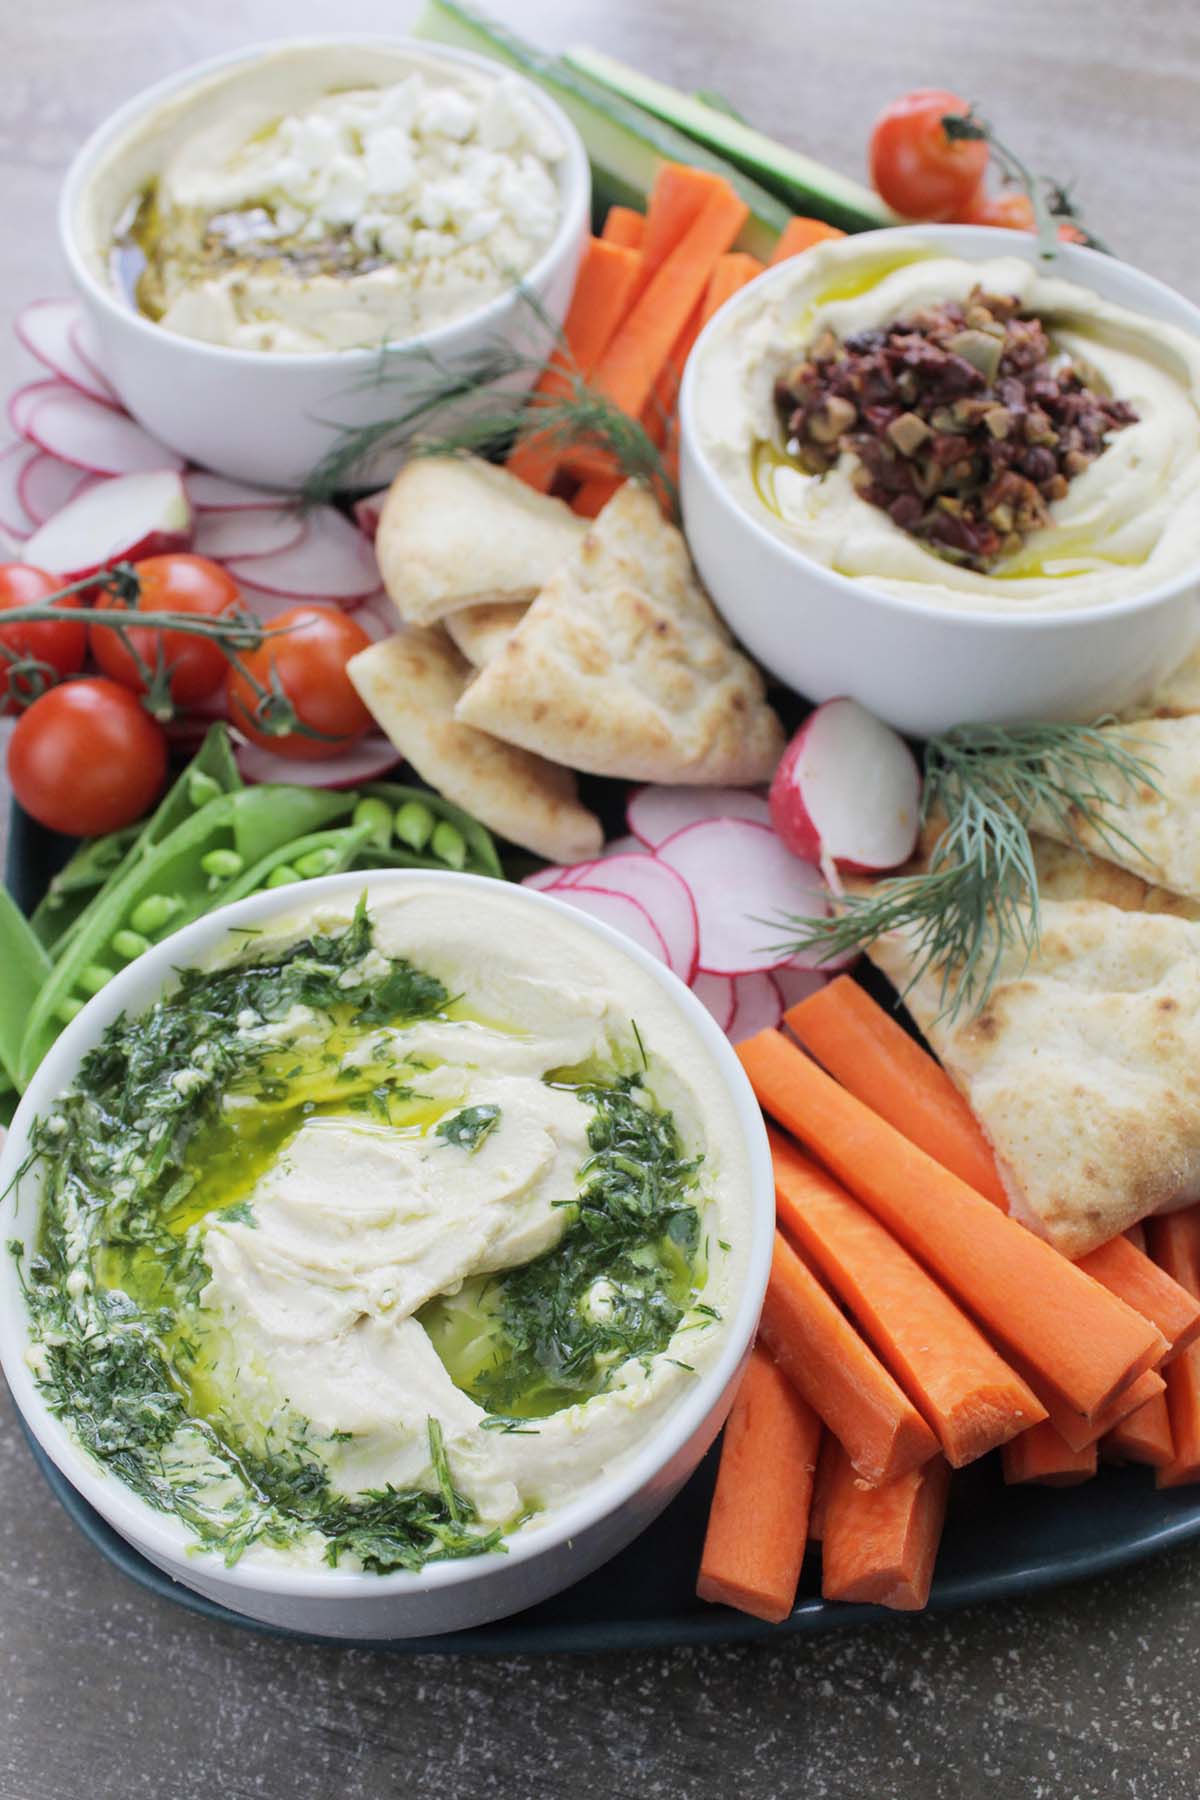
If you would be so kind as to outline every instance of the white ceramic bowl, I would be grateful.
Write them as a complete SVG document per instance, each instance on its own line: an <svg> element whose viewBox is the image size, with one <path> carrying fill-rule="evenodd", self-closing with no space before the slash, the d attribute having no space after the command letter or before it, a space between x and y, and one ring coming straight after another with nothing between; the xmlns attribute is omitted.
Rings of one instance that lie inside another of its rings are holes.
<svg viewBox="0 0 1200 1800"><path fill-rule="evenodd" d="M392 347L293 355L228 348L183 337L159 327L118 296L106 274L112 226L155 169L157 160L141 136L153 116L180 105L199 104L232 73L279 55L320 58L335 48L341 55L340 71L371 87L389 79L389 58L512 76L512 71L479 56L399 38L352 35L255 46L195 65L136 95L102 124L78 152L66 176L59 207L60 240L84 307L99 362L129 411L151 432L188 460L239 479L280 487L297 487L335 442L340 426L369 424L399 415L418 382L429 383L428 364L413 352L428 352L451 368L501 340L544 354L548 336L516 288L435 330ZM524 278L525 287L555 326L564 319L590 220L590 170L582 141L572 124L548 96L522 77L513 76L563 140L566 152L558 166L562 212L553 242ZM379 459L369 472L375 482L391 471Z"/></svg>
<svg viewBox="0 0 1200 1800"><path fill-rule="evenodd" d="M28 1316L13 1256L0 1249L0 1363L24 1420L46 1453L88 1502L137 1550L176 1580L236 1612L270 1624L337 1638L388 1639L437 1634L476 1625L523 1609L574 1583L623 1548L660 1513L695 1469L723 1424L755 1332L770 1266L774 1229L774 1193L765 1128L746 1076L724 1035L706 1010L676 977L617 932L542 893L506 886L503 895L529 908L531 930L554 911L625 956L655 982L711 1059L714 1077L729 1093L749 1164L747 1274L716 1359L636 1449L540 1525L514 1537L507 1552L429 1565L421 1574L376 1575L256 1564L252 1556L229 1568L218 1555L197 1549L180 1522L154 1511L80 1449L70 1431L49 1412L25 1359L29 1336ZM198 962L224 942L231 928L254 925L297 908L295 890L253 896L191 925L130 964L86 1006L54 1045L22 1100L0 1160L0 1246L15 1238L29 1245L37 1236L39 1206L37 1173L23 1177L17 1198L8 1191L28 1152L30 1127L74 1078L80 1062L120 1012L136 1014L158 998L177 968ZM497 884L471 875L384 872L335 876L305 884L305 900L314 904L420 885L485 894Z"/></svg>
<svg viewBox="0 0 1200 1800"><path fill-rule="evenodd" d="M702 334L688 362L681 395L681 486L685 527L696 564L721 613L752 654L778 678L816 702L848 694L905 733L922 736L962 723L1094 718L1133 701L1186 656L1200 629L1200 560L1188 575L1136 597L1068 612L955 611L870 589L813 561L750 515L729 490L699 446L696 428L697 383L703 378L706 342L757 306L767 286L795 280L795 265L784 263L733 297ZM1168 287L1110 256L1065 244L1058 253L1060 273L1115 303L1200 336L1200 310ZM870 249L881 254L929 245L941 253L981 262L998 255L1036 258L1032 236L993 228L911 225L870 233Z"/></svg>

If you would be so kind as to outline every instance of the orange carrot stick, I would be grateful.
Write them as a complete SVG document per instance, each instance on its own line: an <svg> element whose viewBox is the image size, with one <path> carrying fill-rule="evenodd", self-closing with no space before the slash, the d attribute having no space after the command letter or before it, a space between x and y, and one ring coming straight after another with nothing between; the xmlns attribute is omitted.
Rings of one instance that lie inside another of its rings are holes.
<svg viewBox="0 0 1200 1800"><path fill-rule="evenodd" d="M818 1543L822 1540L830 1487L840 1449L836 1439L826 1430L822 1435L813 1485L810 1507L808 1533L810 1541Z"/></svg>
<svg viewBox="0 0 1200 1800"><path fill-rule="evenodd" d="M638 252L614 242L591 238L586 247L563 328L564 343L575 366L585 378L592 372L626 313L640 267ZM552 442L533 436L518 444L507 459L508 470L542 491L549 491L558 465L558 453ZM535 386L532 403L552 400L569 393L570 383L561 358L553 356Z"/></svg>
<svg viewBox="0 0 1200 1800"><path fill-rule="evenodd" d="M845 232L816 219L798 215L790 219L777 241L770 259L770 266L774 266L806 250L818 242L845 237Z"/></svg>
<svg viewBox="0 0 1200 1800"><path fill-rule="evenodd" d="M714 268L702 301L702 324L707 324L709 320L732 295L761 273L764 265L756 258L744 252L730 252L720 258Z"/></svg>
<svg viewBox="0 0 1200 1800"><path fill-rule="evenodd" d="M770 1131L779 1221L845 1306L878 1355L935 1431L950 1465L960 1467L1023 1433L1047 1414L1033 1393L943 1290L872 1215L781 1134Z"/></svg>
<svg viewBox="0 0 1200 1800"><path fill-rule="evenodd" d="M646 227L646 217L633 209L618 205L609 207L601 234L604 241L614 243L626 248L640 250L644 240Z"/></svg>
<svg viewBox="0 0 1200 1800"><path fill-rule="evenodd" d="M826 1599L872 1603L899 1610L921 1610L927 1603L945 1516L950 1467L940 1456L886 1486L871 1488L857 1478L844 1452L838 1456L829 1491L822 1544L822 1594Z"/></svg>
<svg viewBox="0 0 1200 1800"><path fill-rule="evenodd" d="M841 975L785 1013L785 1024L837 1082L960 1179L1007 1211L1007 1199L991 1148L966 1101L934 1057L912 1038L902 1025L849 976Z"/></svg>
<svg viewBox="0 0 1200 1800"><path fill-rule="evenodd" d="M712 1501L697 1586L699 1598L725 1604L774 1623L785 1619L792 1610L806 1546L811 1495L821 1432L820 1422L764 1348L755 1346L725 1428L718 1477Z"/></svg>
<svg viewBox="0 0 1200 1800"><path fill-rule="evenodd" d="M781 1033L770 1029L740 1044L736 1049L762 1106L816 1152L824 1163L995 1337L1006 1354L1023 1358L1022 1374L1028 1381L1030 1368L1077 1413L1090 1420L1165 1352L1161 1333L1047 1244L1004 1214L843 1089Z"/></svg>
<svg viewBox="0 0 1200 1800"><path fill-rule="evenodd" d="M1002 1452L1003 1473L1006 1484L1034 1484L1052 1486L1072 1486L1087 1480L1096 1474L1098 1463L1097 1449L1094 1443L1079 1451L1073 1451L1049 1422L1045 1421L1005 1445Z"/></svg>
<svg viewBox="0 0 1200 1800"><path fill-rule="evenodd" d="M1103 1409L1089 1420L1083 1419L1050 1390L1031 1382L1046 1408L1049 1421L1073 1450L1080 1451L1093 1444L1150 1401L1163 1394L1165 1387L1164 1377L1155 1370L1145 1370Z"/></svg>
<svg viewBox="0 0 1200 1800"><path fill-rule="evenodd" d="M1193 1343L1172 1361L1166 1370L1167 1402L1173 1445L1172 1460L1156 1470L1156 1486L1163 1487L1185 1485L1200 1479L1200 1343ZM1200 1297L1200 1208L1194 1208L1145 1221L1148 1246L1156 1262L1189 1293Z"/></svg>
<svg viewBox="0 0 1200 1800"><path fill-rule="evenodd" d="M857 1471L868 1481L888 1482L936 1454L938 1442L914 1406L864 1342L793 1247L777 1231L770 1279L760 1327L762 1338L789 1379L844 1446Z"/></svg>
<svg viewBox="0 0 1200 1800"><path fill-rule="evenodd" d="M1160 1330L1169 1345L1164 1364L1200 1337L1200 1302L1156 1264L1123 1234L1078 1260L1078 1266L1140 1313Z"/></svg>
<svg viewBox="0 0 1200 1800"><path fill-rule="evenodd" d="M1156 1468L1167 1468L1174 1460L1174 1447L1166 1392L1154 1396L1105 1435L1100 1446L1103 1455L1117 1461L1147 1464Z"/></svg>
<svg viewBox="0 0 1200 1800"><path fill-rule="evenodd" d="M709 201L727 185L719 175L687 164L665 163L657 171L649 196L641 245L642 269L636 291L639 295L656 272L680 244Z"/></svg>
<svg viewBox="0 0 1200 1800"><path fill-rule="evenodd" d="M594 476L581 485L570 502L572 510L582 517L596 518L623 483L623 478L619 476Z"/></svg>

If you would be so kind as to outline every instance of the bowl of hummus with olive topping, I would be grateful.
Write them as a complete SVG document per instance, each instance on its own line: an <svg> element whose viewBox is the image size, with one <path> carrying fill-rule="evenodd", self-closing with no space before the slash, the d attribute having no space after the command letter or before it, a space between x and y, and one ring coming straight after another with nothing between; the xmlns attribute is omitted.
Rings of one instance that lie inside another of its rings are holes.
<svg viewBox="0 0 1200 1800"><path fill-rule="evenodd" d="M302 898L262 893L210 917L139 958L84 1009L50 1053L22 1102L0 1162L4 1214L0 1361L29 1429L82 1496L142 1554L192 1589L258 1621L336 1637L391 1639L461 1629L528 1606L578 1579L627 1544L673 1497L720 1430L753 1337L769 1270L775 1203L763 1121L728 1041L681 983L614 932L543 895L472 876L394 873L313 881Z"/></svg>
<svg viewBox="0 0 1200 1800"><path fill-rule="evenodd" d="M297 486L334 441L334 424L357 426L400 416L430 376L430 356L447 369L501 346L543 355L565 313L588 224L590 177L581 140L559 108L523 77L481 57L389 39L351 37L260 46L193 67L138 96L101 126L76 157L63 188L59 228L100 362L132 414L180 454L224 473L272 485Z"/></svg>
<svg viewBox="0 0 1200 1800"><path fill-rule="evenodd" d="M682 495L689 542L707 587L749 649L780 677L816 701L848 692L901 729L921 735L965 722L1094 717L1133 701L1189 652L1200 623L1200 309L1111 256L1067 244L1043 259L1032 235L983 228L911 226L823 243L747 285L708 326L689 360L682 397Z"/></svg>

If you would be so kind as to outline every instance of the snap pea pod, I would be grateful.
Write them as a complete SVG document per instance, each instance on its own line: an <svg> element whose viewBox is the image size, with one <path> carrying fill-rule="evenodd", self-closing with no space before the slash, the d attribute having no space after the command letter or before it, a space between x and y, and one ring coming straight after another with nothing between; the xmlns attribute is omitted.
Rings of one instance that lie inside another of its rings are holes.
<svg viewBox="0 0 1200 1800"><path fill-rule="evenodd" d="M433 816L434 826L425 844L418 848L410 842L395 845L389 863L375 863L370 866L395 866L437 868L461 867L469 872L503 879L503 870L491 834L473 816L431 791L388 782L366 784L359 792L361 796L375 797L386 801L398 816L403 808L411 805L427 809ZM443 823L453 826L466 846L466 855L461 865L436 853L434 842L437 826Z"/></svg>
<svg viewBox="0 0 1200 1800"><path fill-rule="evenodd" d="M225 725L212 725L197 753L169 789L150 818L114 834L85 843L50 886L46 897L32 915L33 930L57 959L63 955L92 908L124 877L132 863L148 855L189 817L220 794L241 790L242 784Z"/></svg>
<svg viewBox="0 0 1200 1800"><path fill-rule="evenodd" d="M145 855L132 858L122 875L89 911L35 999L20 1048L18 1084L24 1087L67 1019L95 985L97 969L115 973L126 949L138 948L149 936L133 922L146 923L145 903L158 895L179 903L163 915L159 938L175 931L220 903L251 861L246 848L257 858L327 825L347 809L346 795L316 789L261 786L222 793L202 806Z"/></svg>
<svg viewBox="0 0 1200 1800"><path fill-rule="evenodd" d="M232 882L222 898L222 904L228 904L264 889L298 883L324 875L339 873L355 865L357 855L369 837L370 826L361 822L311 834L278 847ZM286 874L286 880L272 880L281 871Z"/></svg>
<svg viewBox="0 0 1200 1800"><path fill-rule="evenodd" d="M0 1063L9 1084L15 1083L22 1038L30 1012L51 971L49 957L7 889L0 886Z"/></svg>

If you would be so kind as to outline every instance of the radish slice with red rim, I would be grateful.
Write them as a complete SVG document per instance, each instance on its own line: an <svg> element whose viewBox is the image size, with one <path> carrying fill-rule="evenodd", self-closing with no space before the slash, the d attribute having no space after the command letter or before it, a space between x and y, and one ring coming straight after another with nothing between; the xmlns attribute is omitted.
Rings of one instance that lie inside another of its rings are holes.
<svg viewBox="0 0 1200 1800"><path fill-rule="evenodd" d="M622 855L636 855L649 858L653 853L649 846L633 835L626 835L612 840L606 844L601 853L601 861Z"/></svg>
<svg viewBox="0 0 1200 1800"><path fill-rule="evenodd" d="M198 554L220 562L234 559L253 560L291 549L300 543L306 532L305 519L297 506L287 508L261 509L234 508L223 511L207 510L196 516L192 549Z"/></svg>
<svg viewBox="0 0 1200 1800"><path fill-rule="evenodd" d="M650 916L642 905L628 895L596 887L564 885L560 883L551 890L555 898L612 927L661 962L669 966L669 959L663 939Z"/></svg>
<svg viewBox="0 0 1200 1800"><path fill-rule="evenodd" d="M186 548L190 540L191 513L179 474L160 470L102 481L80 493L35 532L28 542L29 560L67 582L80 579L118 561L136 561L149 556Z"/></svg>
<svg viewBox="0 0 1200 1800"><path fill-rule="evenodd" d="M521 884L539 891L553 890L561 884L561 878L570 871L562 865L547 865L544 869L537 870L522 878Z"/></svg>
<svg viewBox="0 0 1200 1800"><path fill-rule="evenodd" d="M786 943L792 930L787 916L823 917L828 913L828 891L816 867L792 856L770 828L749 819L710 819L686 827L658 847L657 857L675 869L691 890L697 912L699 935L699 967L709 973L735 975L770 969L795 960Z"/></svg>
<svg viewBox="0 0 1200 1800"><path fill-rule="evenodd" d="M161 470L182 470L184 461L127 415L64 384L55 384L59 391L45 394L29 404L24 434L43 449L62 460L98 474L114 476Z"/></svg>
<svg viewBox="0 0 1200 1800"><path fill-rule="evenodd" d="M260 488L202 469L188 469L183 478L190 502L197 513L212 511L226 512L238 510L273 510L296 503L296 496L285 492Z"/></svg>
<svg viewBox="0 0 1200 1800"><path fill-rule="evenodd" d="M341 789L378 779L402 761L400 754L386 738L377 734L363 739L338 756L314 761L287 758L248 742L236 746L235 757L239 771L245 780L256 784L271 783Z"/></svg>
<svg viewBox="0 0 1200 1800"><path fill-rule="evenodd" d="M0 454L0 525L11 537L21 540L28 538L35 528L36 523L23 500L21 489L22 480L30 463L39 453L23 441L7 446Z"/></svg>
<svg viewBox="0 0 1200 1800"><path fill-rule="evenodd" d="M784 967L773 970L771 977L779 991L784 1011L788 1010L821 989L832 977L832 971L824 973L819 968Z"/></svg>
<svg viewBox="0 0 1200 1800"><path fill-rule="evenodd" d="M377 594L382 584L373 548L362 532L333 507L318 505L305 514L306 532L301 542L276 554L248 560L230 558L229 570L236 578L244 577L262 590L298 598L322 598L345 606Z"/></svg>
<svg viewBox="0 0 1200 1800"><path fill-rule="evenodd" d="M120 406L115 391L82 352L78 336L82 315L76 300L51 298L31 302L18 313L14 322L15 334L30 354L71 386L89 397L111 407Z"/></svg>
<svg viewBox="0 0 1200 1800"><path fill-rule="evenodd" d="M631 833L651 849L656 849L669 838L690 825L715 819L732 818L748 819L763 825L770 825L770 813L765 797L751 790L728 788L695 788L652 785L639 790L631 796L627 809L627 822Z"/></svg>
<svg viewBox="0 0 1200 1800"><path fill-rule="evenodd" d="M604 858L592 866L593 874L585 873L582 882L569 885L598 885L606 890L623 894L640 904L653 922L666 950L668 965L681 980L688 982L696 969L698 950L698 927L696 906L689 887L679 874L664 861L648 855L618 855Z"/></svg>
<svg viewBox="0 0 1200 1800"><path fill-rule="evenodd" d="M390 488L384 488L376 492L360 498L353 503L354 518L360 530L373 541L377 532L383 506L390 492Z"/></svg>
<svg viewBox="0 0 1200 1800"><path fill-rule="evenodd" d="M783 1010L782 997L772 974L767 972L756 972L732 978L735 1000L734 1013L726 1030L731 1042L736 1044L765 1030L773 1029L779 1025Z"/></svg>
<svg viewBox="0 0 1200 1800"><path fill-rule="evenodd" d="M819 706L796 734L781 760L770 788L771 819L785 844L799 856L846 869L869 873L893 868L909 859L915 848L920 824L921 778L917 763L902 737L851 698L837 698Z"/></svg>
<svg viewBox="0 0 1200 1800"><path fill-rule="evenodd" d="M25 510L37 525L45 524L77 495L107 478L84 471L35 448L18 477L18 491Z"/></svg>
<svg viewBox="0 0 1200 1800"><path fill-rule="evenodd" d="M691 990L711 1014L721 1030L727 1032L733 1020L736 1002L735 984L732 977L698 972L691 983Z"/></svg>
<svg viewBox="0 0 1200 1800"><path fill-rule="evenodd" d="M90 320L81 310L71 327L69 334L72 346L79 360L89 373L100 398L110 394L116 405L123 406L121 399L103 366L103 359L96 341Z"/></svg>
<svg viewBox="0 0 1200 1800"><path fill-rule="evenodd" d="M13 431L27 442L31 442L29 425L34 409L49 397L63 395L71 395L76 392L58 378L33 381L15 389L8 398L6 409L8 418Z"/></svg>

